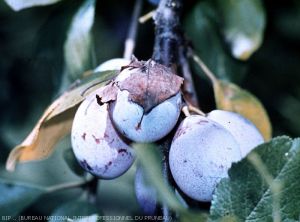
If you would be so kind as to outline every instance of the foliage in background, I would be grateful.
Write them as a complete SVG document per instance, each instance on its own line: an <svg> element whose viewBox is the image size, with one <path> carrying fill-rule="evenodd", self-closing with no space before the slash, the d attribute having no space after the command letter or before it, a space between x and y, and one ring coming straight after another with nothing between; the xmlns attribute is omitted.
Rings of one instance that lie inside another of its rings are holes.
<svg viewBox="0 0 300 222"><path fill-rule="evenodd" d="M76 168L75 160L70 153L70 143L68 139L64 140L57 145L54 154L44 161L27 163L19 165L14 173L8 173L4 168L5 160L11 148L20 143L26 136L43 111L62 89L66 90L67 83L81 76L83 72L110 58L121 56L134 1L118 1L85 1L41 0L19 1L8 0L0 2L0 56L0 101L1 105L0 134L1 151L0 192L3 194L0 199L0 215L50 215L71 214L78 209L76 203L87 202L86 186L92 178ZM300 112L300 66L300 34L299 30L300 4L296 1L283 2L242 0L235 4L228 0L187 2L184 13L184 26L196 52L201 56L206 64L220 79L237 83L257 96L266 107L274 127L274 135L286 134L297 137L300 133L300 121L297 117ZM237 218L241 221L262 216L254 208L259 201L272 202L278 193L272 193L271 184L262 181L260 173L253 169L253 160L249 162L245 159L230 170L230 180L226 179L222 181L217 190L211 211L211 219L214 220L224 216ZM279 180L285 185L290 184L278 205L279 209L286 204L300 201L294 198L299 192L295 175L299 175L299 140L291 140L283 136L257 148L257 152L271 175L271 182ZM101 209L86 204L82 214L127 215L139 215L140 212L134 196L133 185L134 167L124 175L114 181L101 181L97 200ZM150 22L141 26L137 43L136 57L147 60L152 53L153 31L153 26ZM201 98L213 93L203 76L203 72L194 65L196 84L204 110L211 110L215 105L213 100L208 101ZM169 193L166 201L183 215L182 220L189 220L193 213L204 216L198 212L185 211L177 202L173 194ZM256 199L246 207L247 212L240 209L243 195L253 195ZM299 210L291 208L291 212L283 212L282 219L298 220ZM274 208L262 209L266 218L271 220ZM168 189L158 182L153 184L159 191ZM142 151L141 155L151 157L151 149ZM145 13L153 9L153 5L145 3ZM250 188L262 182L261 190ZM248 178L241 176L246 170L252 176ZM151 164L153 160L146 158L143 164ZM86 23L81 24L81 16L86 18ZM277 161L276 167L267 161ZM44 208L38 204L47 200ZM77 199L70 207L69 201ZM238 47L243 42L246 48ZM224 192L224 188L235 192ZM14 12L7 4L19 12ZM240 60L248 59L251 54L250 59L246 62ZM74 67L75 56L77 61Z"/></svg>
<svg viewBox="0 0 300 222"><path fill-rule="evenodd" d="M232 218L239 221L249 221L253 220L264 221L298 221L300 213L299 205L300 201L299 196L300 188L297 177L300 171L300 139L291 140L289 137L277 137L270 142L259 146L244 160L238 163L233 165L229 172L229 179L223 179L216 189L211 209L211 220L219 220L225 217Z"/></svg>

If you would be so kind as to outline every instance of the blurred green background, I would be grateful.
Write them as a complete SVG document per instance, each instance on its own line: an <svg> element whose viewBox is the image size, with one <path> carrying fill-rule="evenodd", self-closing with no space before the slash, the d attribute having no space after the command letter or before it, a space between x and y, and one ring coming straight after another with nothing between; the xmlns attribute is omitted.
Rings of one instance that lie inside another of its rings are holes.
<svg viewBox="0 0 300 222"><path fill-rule="evenodd" d="M0 102L1 106L0 125L0 138L1 152L0 159L2 168L11 148L20 143L30 131L46 107L58 94L62 87L64 68L64 61L63 48L67 33L72 17L83 1L75 1L65 0L49 6L31 8L16 12L9 8L4 1L0 1ZM184 29L188 32L187 38L192 39L192 45L197 45L194 35L195 25L212 24L203 30L213 30L216 39L221 42L220 47L216 48L208 32L198 39L204 43L199 53L205 61L212 61L221 54L225 58L223 66L229 71L225 77L247 89L259 98L265 106L270 116L274 131L273 136L286 134L292 137L300 136L300 2L296 0L284 1L278 1L264 0L263 4L266 15L266 27L262 47L246 62L238 61L231 56L228 48L220 33L222 29L222 22L213 20L210 16L209 8L214 7L214 1L189 1L184 5L183 18ZM134 1L111 0L111 1L97 1L95 22L93 28L94 50L95 55L94 62L89 66L90 70L109 58L122 57L124 44L133 7ZM154 34L152 20L139 27L137 43L135 53L137 58L145 60L151 57ZM203 111L209 111L214 108L213 93L209 82L193 67L196 86ZM66 201L71 199L78 194L78 190L64 191L64 197L59 193L50 194L43 199L49 202L49 206L42 209L36 205L32 208L19 208L22 213L50 214L59 202L59 197ZM45 173L45 169L53 166L54 161L60 161L52 159L43 165L39 163L33 163L16 176L10 176L2 170L0 182L22 181L21 174L26 171L28 176L34 167L41 167L40 176L48 178L55 174L55 170ZM118 209L128 208L127 201L133 201L132 211L136 212L136 204L132 194L132 188L126 186L132 182L132 171L116 182L124 189L130 189L127 193L130 197L122 202L118 199L108 198L107 209L114 205L114 201L120 202ZM207 8L207 23L193 22L193 13L200 8ZM143 14L153 10L154 6L144 1ZM1 202L0 209L7 213L8 205L3 197ZM14 187L8 187L2 184L0 190L13 193ZM67 141L59 146L70 148L70 143ZM69 177L77 180L76 176L68 172ZM214 71L213 63L207 63ZM205 40L211 40L210 44L206 44ZM43 201L36 192L39 201ZM70 169L65 164L63 169ZM37 179L34 183L40 184ZM110 183L109 190L113 189ZM54 155L60 156L58 152ZM32 192L27 195L32 196ZM120 190L115 196L119 195Z"/></svg>

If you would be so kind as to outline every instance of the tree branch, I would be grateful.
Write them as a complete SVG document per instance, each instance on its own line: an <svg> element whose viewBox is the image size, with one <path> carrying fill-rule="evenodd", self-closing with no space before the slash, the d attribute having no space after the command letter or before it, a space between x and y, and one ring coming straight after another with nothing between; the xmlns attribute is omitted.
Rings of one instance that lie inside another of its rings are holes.
<svg viewBox="0 0 300 222"><path fill-rule="evenodd" d="M179 48L182 43L182 34L180 22L180 14L182 6L181 0L161 0L154 17L155 27L155 39L154 48L153 52L152 59L159 63L172 68L173 65L179 64ZM172 141L171 134L162 140L159 144L161 149L163 153L162 168L162 172L166 183L172 184L172 177L169 168L168 158L169 154L169 149ZM168 207L165 203L161 207L161 212L164 217L164 221L171 221L174 214Z"/></svg>
<svg viewBox="0 0 300 222"><path fill-rule="evenodd" d="M178 63L178 50L181 43L182 36L182 32L180 22L180 14L182 6L181 0L161 0L158 8L154 17L155 27L155 41L154 50L152 58L156 61L164 65L170 67L174 64Z"/></svg>

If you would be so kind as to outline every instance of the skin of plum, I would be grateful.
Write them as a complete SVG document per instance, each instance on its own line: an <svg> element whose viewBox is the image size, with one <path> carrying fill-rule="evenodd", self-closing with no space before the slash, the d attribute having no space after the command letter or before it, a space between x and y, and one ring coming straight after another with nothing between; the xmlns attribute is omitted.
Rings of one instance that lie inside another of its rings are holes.
<svg viewBox="0 0 300 222"><path fill-rule="evenodd" d="M115 59L111 59L104 62L94 69L95 72L100 72L112 70L120 70L122 66L128 65L130 62L130 60L122 58L113 58Z"/></svg>
<svg viewBox="0 0 300 222"><path fill-rule="evenodd" d="M207 119L208 118L218 123L228 130L235 138L238 143L239 144L242 155L242 157L244 157L254 148L260 144L262 144L264 141L263 137L259 131L255 126L254 124L244 117L237 113L221 110L214 110L207 115Z"/></svg>
<svg viewBox="0 0 300 222"><path fill-rule="evenodd" d="M155 188L148 184L143 170L141 167L138 167L136 172L135 179L135 192L137 200L141 208L145 214L146 215L155 215L157 204L157 194Z"/></svg>
<svg viewBox="0 0 300 222"><path fill-rule="evenodd" d="M228 173L227 172L233 162L239 161L241 159L241 155L238 144L230 132L219 124L205 117L197 115L192 115L185 118L180 125L173 139L169 154L169 163L171 172L176 183L183 192L188 196L198 201L207 202L211 201L213 192L218 182L223 178L228 177Z"/></svg>
<svg viewBox="0 0 300 222"><path fill-rule="evenodd" d="M107 103L101 106L98 104L95 96L97 92L97 90L93 94L87 97L85 101L81 104L76 113L73 123L71 134L72 147L75 155L79 163L85 170L98 177L104 179L113 179L125 173L130 167L134 161L135 157L135 152L119 135L113 126L109 117Z"/></svg>
<svg viewBox="0 0 300 222"><path fill-rule="evenodd" d="M181 107L182 101L180 92L174 96L166 100L153 108L149 113L145 114L143 108L139 105L128 100L129 91L123 90L124 91L119 90L116 101L111 104L111 116L114 123L117 129L126 137L136 142L153 142L158 140L162 138L168 134L175 126L177 121L180 114Z"/></svg>

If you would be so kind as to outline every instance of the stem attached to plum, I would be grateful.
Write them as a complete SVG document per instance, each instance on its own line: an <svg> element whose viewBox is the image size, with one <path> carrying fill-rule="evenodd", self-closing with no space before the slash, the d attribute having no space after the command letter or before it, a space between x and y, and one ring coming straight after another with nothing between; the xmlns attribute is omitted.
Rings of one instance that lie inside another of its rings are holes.
<svg viewBox="0 0 300 222"><path fill-rule="evenodd" d="M192 53L192 57L193 59L196 63L202 70L206 76L210 79L213 84L215 84L219 81L218 80L215 75L206 65L199 56L198 56L194 53Z"/></svg>
<svg viewBox="0 0 300 222"><path fill-rule="evenodd" d="M182 90L186 103L195 107L199 107L198 99L197 96L191 71L190 68L187 56L187 53L186 44L182 45L181 45L179 49L179 60L181 68L182 77L184 78L184 82L183 85Z"/></svg>

